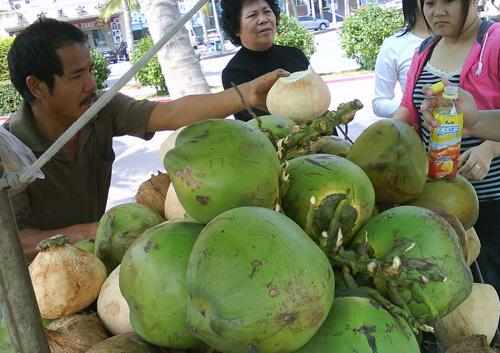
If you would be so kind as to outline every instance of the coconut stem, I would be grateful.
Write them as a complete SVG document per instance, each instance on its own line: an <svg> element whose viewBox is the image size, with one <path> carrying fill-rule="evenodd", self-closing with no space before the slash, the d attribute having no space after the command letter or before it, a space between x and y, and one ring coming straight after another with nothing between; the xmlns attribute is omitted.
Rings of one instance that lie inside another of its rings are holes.
<svg viewBox="0 0 500 353"><path fill-rule="evenodd" d="M347 124L352 120L356 112L364 107L362 103L357 99L350 102L339 104L337 111L329 111L318 118L300 127L283 139L278 142L278 155L281 160L285 160L310 153L311 151L311 143L323 136L329 136L335 127L341 124Z"/></svg>
<svg viewBox="0 0 500 353"><path fill-rule="evenodd" d="M372 255L373 251L362 245L355 250L346 250L341 248L329 254L333 264L342 268L344 274L346 266L353 275L362 274L367 275L374 280L384 281L389 289L392 300L408 311L408 304L410 300L415 300L424 304L433 318L438 317L438 313L436 309L424 294L422 288L430 282L441 282L446 281L446 277L437 265L425 259L417 259L408 257L408 253L413 249L414 244L404 239L400 239L396 243L391 251L382 259L377 259ZM432 332L432 328L414 318L412 325L419 330L428 332ZM411 298L405 299L399 294L397 288L407 288L411 293Z"/></svg>
<svg viewBox="0 0 500 353"><path fill-rule="evenodd" d="M50 249L53 248L61 247L69 243L69 238L62 234L58 234L47 239L41 241L37 246L37 250L40 251L45 251Z"/></svg>

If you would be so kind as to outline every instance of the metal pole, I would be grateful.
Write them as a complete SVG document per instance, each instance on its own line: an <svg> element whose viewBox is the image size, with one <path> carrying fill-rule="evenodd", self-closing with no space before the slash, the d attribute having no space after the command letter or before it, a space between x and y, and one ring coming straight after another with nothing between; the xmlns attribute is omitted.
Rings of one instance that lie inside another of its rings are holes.
<svg viewBox="0 0 500 353"><path fill-rule="evenodd" d="M118 80L118 82L107 91L74 123L43 153L37 161L23 172L19 178L19 183L24 184L30 182L35 174L40 169L86 124L95 117L98 112L108 103L129 80L135 76L140 69L146 65L149 61L192 17L198 11L209 1L207 0L199 0L192 9L180 18L179 20L149 51Z"/></svg>
<svg viewBox="0 0 500 353"><path fill-rule="evenodd" d="M12 344L16 353L50 353L39 311L28 270L17 234L14 212L10 203L6 189L0 189L0 257L1 261L0 272L0 305L6 321Z"/></svg>

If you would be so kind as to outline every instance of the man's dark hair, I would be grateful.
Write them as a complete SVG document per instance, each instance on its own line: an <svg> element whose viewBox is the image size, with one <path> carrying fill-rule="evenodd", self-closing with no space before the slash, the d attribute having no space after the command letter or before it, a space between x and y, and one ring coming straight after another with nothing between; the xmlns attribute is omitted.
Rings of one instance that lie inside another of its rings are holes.
<svg viewBox="0 0 500 353"><path fill-rule="evenodd" d="M86 35L79 29L70 23L47 18L40 18L17 35L8 53L8 64L11 81L26 102L31 103L34 99L26 84L26 78L31 75L47 84L52 93L54 85L54 75L63 76L64 70L61 60L56 51L63 47L74 44L84 44L88 41Z"/></svg>
<svg viewBox="0 0 500 353"><path fill-rule="evenodd" d="M242 7L244 2L250 0L221 0L222 16L222 26L225 33L229 38L231 42L235 45L241 45L241 41L239 36L236 35L240 30L240 24ZM268 4L273 12L276 18L277 26L279 22L280 11L280 7L275 0L265 0Z"/></svg>

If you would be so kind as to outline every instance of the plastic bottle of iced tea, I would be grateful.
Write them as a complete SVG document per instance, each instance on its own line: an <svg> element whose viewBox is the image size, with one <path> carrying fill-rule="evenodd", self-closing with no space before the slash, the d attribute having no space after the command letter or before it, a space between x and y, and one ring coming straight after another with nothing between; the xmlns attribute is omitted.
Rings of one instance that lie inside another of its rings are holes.
<svg viewBox="0 0 500 353"><path fill-rule="evenodd" d="M433 115L437 122L437 126L432 129L429 144L429 177L433 179L448 178L452 178L456 176L459 166L460 148L463 131L463 113L457 112L456 105L456 101L458 97L458 86L448 85L444 89L440 105L434 109Z"/></svg>

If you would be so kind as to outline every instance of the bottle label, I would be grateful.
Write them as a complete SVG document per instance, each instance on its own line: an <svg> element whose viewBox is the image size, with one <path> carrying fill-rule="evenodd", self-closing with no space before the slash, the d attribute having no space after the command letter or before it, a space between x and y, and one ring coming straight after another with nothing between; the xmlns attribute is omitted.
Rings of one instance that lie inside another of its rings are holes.
<svg viewBox="0 0 500 353"><path fill-rule="evenodd" d="M444 178L446 177L451 178L457 175L459 165L460 147L463 131L463 113L450 114L446 114L435 111L433 114L438 126L431 131L429 150L429 177L435 179Z"/></svg>

